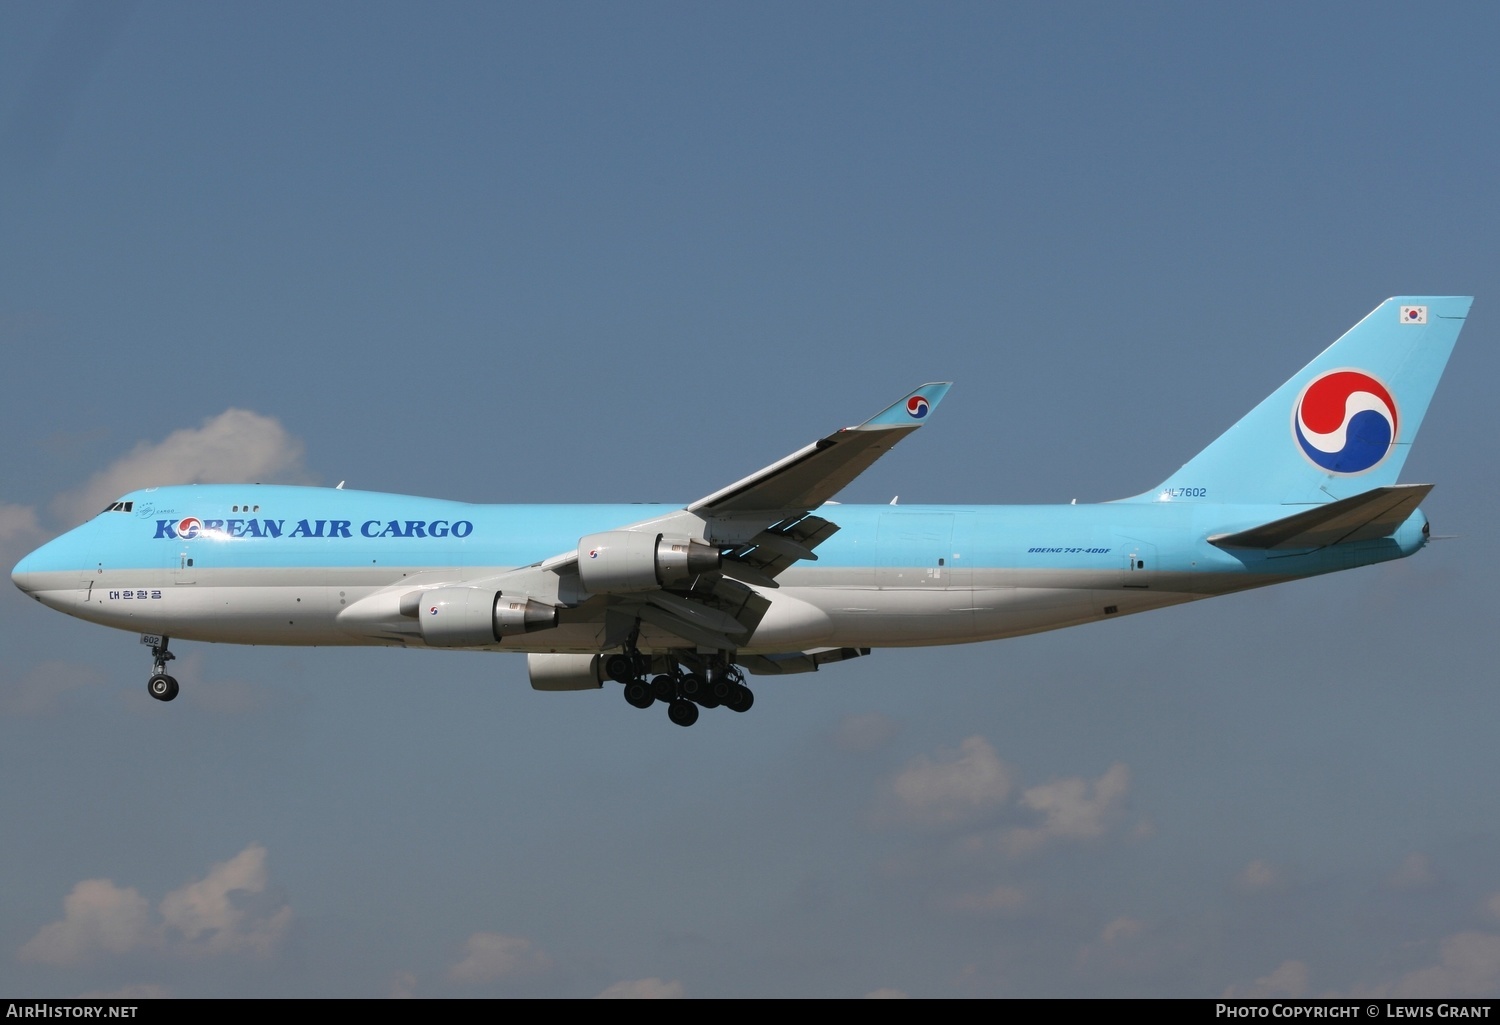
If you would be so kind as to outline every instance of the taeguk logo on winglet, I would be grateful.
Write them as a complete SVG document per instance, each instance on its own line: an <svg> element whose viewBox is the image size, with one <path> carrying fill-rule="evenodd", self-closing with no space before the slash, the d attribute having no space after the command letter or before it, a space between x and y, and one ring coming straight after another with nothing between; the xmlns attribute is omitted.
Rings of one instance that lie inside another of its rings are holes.
<svg viewBox="0 0 1500 1025"><path fill-rule="evenodd" d="M1347 369L1327 372L1313 380L1304 390L1294 409L1293 424L1295 436L1304 453L1313 463L1332 473L1351 475L1366 472L1384 460L1396 439L1399 423L1396 403L1388 389L1372 376L1361 371Z"/></svg>
<svg viewBox="0 0 1500 1025"><path fill-rule="evenodd" d="M916 395L909 398L906 405L908 415L915 419L921 419L928 415L930 409L930 405L924 396Z"/></svg>

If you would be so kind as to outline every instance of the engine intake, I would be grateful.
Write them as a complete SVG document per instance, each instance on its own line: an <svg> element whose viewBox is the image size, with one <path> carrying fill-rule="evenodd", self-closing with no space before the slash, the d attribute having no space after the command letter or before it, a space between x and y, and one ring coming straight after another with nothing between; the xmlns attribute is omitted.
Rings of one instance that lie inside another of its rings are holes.
<svg viewBox="0 0 1500 1025"><path fill-rule="evenodd" d="M580 580L585 589L594 593L629 593L688 583L698 575L719 570L722 558L718 549L701 541L690 539L666 538L659 534L630 531L610 531L582 537L578 547L578 567Z"/></svg>

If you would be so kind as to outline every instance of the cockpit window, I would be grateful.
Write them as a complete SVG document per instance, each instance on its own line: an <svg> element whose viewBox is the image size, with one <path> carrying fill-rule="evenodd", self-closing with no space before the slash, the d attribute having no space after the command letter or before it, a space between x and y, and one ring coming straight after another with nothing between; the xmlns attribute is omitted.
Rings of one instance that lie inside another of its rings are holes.
<svg viewBox="0 0 1500 1025"><path fill-rule="evenodd" d="M131 512L133 508L133 501L117 501L106 507L102 512Z"/></svg>

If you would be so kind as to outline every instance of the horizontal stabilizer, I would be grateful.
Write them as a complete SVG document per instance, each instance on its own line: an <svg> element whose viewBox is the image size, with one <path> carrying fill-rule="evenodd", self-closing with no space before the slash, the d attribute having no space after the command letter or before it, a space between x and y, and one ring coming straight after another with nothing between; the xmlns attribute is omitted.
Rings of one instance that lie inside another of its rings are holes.
<svg viewBox="0 0 1500 1025"><path fill-rule="evenodd" d="M1380 487L1349 498L1323 505L1240 532L1209 537L1207 541L1221 548L1262 549L1299 549L1324 547L1341 543L1380 539L1391 535L1408 518L1435 485L1417 484Z"/></svg>

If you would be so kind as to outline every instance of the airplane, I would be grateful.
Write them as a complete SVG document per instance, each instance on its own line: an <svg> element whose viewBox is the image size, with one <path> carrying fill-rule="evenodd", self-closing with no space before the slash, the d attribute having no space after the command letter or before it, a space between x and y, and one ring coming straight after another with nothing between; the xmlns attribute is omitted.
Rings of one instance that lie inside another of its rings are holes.
<svg viewBox="0 0 1500 1025"><path fill-rule="evenodd" d="M885 452L929 421L951 384L926 383L867 421L835 432L682 508L629 505L482 505L342 489L253 484L164 486L135 491L20 560L13 583L44 605L87 621L139 633L152 650L151 696L171 702L180 686L167 671L171 639L273 645L376 645L527 653L530 683L541 691L597 690L613 680L635 708L664 704L671 722L690 727L705 707L746 711L755 700L745 677L808 672L882 648L978 642L1085 624L1215 596L1409 556L1429 542L1430 527L1419 506L1433 485L1396 482L1466 316L1472 297L1389 298L1160 485L1132 497L1090 505L840 505L833 498Z"/></svg>

